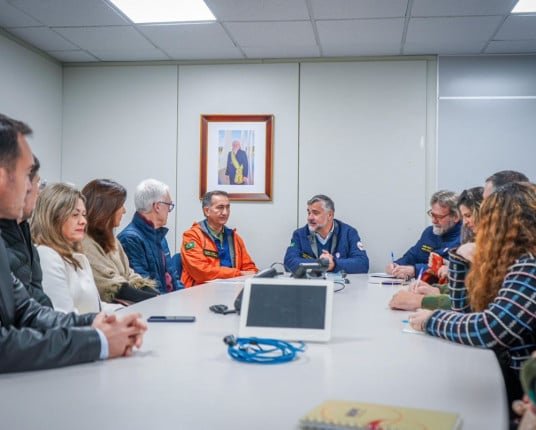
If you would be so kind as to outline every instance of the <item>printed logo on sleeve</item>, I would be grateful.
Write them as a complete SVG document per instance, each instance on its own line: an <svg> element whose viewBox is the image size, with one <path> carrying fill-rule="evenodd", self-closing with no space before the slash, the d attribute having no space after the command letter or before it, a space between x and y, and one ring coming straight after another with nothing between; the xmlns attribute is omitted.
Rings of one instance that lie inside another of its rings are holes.
<svg viewBox="0 0 536 430"><path fill-rule="evenodd" d="M360 241L358 241L357 244L358 249L362 251L366 250L365 249L365 248L364 244Z"/></svg>
<svg viewBox="0 0 536 430"><path fill-rule="evenodd" d="M195 242L191 241L192 242L186 242L184 246L185 250L189 250L194 248L195 246Z"/></svg>

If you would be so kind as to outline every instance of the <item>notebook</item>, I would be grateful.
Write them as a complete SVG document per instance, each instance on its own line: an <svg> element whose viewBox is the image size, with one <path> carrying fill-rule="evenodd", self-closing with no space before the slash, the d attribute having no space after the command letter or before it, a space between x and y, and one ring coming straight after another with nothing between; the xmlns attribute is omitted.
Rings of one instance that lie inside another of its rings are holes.
<svg viewBox="0 0 536 430"><path fill-rule="evenodd" d="M461 428L461 419L459 415L454 413L423 409L419 409L348 401L328 400L311 411L300 420L300 430L354 430L358 429L371 430L452 430Z"/></svg>
<svg viewBox="0 0 536 430"><path fill-rule="evenodd" d="M331 336L332 304L333 296L333 282L328 280L320 280L285 278L248 278L245 283L242 300L239 330L239 337L256 337L295 341L312 341L325 342L329 340Z"/></svg>

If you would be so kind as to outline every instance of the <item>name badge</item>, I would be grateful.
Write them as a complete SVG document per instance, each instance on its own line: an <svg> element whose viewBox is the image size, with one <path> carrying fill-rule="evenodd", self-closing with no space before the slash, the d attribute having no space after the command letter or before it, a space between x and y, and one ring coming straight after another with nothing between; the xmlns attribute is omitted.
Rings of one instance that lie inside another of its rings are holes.
<svg viewBox="0 0 536 430"><path fill-rule="evenodd" d="M215 258L219 258L219 253L212 250L203 249L203 254L208 257Z"/></svg>

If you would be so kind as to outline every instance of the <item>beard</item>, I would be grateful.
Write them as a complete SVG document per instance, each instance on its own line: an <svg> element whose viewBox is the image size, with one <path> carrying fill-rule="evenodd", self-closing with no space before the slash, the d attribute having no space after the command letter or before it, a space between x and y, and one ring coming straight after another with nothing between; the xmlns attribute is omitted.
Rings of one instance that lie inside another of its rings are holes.
<svg viewBox="0 0 536 430"><path fill-rule="evenodd" d="M452 229L456 223L454 221L450 221L446 226L439 226L433 225L433 234L440 236L446 233Z"/></svg>

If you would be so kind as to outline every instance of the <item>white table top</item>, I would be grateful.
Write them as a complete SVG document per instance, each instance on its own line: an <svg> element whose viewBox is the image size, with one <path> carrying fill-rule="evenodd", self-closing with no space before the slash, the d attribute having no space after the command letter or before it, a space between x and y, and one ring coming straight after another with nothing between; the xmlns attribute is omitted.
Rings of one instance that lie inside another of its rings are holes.
<svg viewBox="0 0 536 430"><path fill-rule="evenodd" d="M98 362L54 370L0 375L0 421L2 429L98 429L117 428L140 429L295 429L303 415L326 399L341 399L434 409L461 413L464 429L507 429L506 397L499 367L491 351L457 345L428 336L401 332L408 312L392 311L386 306L390 297L399 287L368 285L366 275L353 275L345 290L334 295L333 339L327 344L309 344L306 352L295 362L277 365L241 364L228 357L222 338L228 334L237 334L238 316L213 314L208 309L208 305L220 303L231 305L240 288L240 282L213 283L165 295L130 307L145 315L196 315L196 323L151 323L142 349L132 357Z"/></svg>

